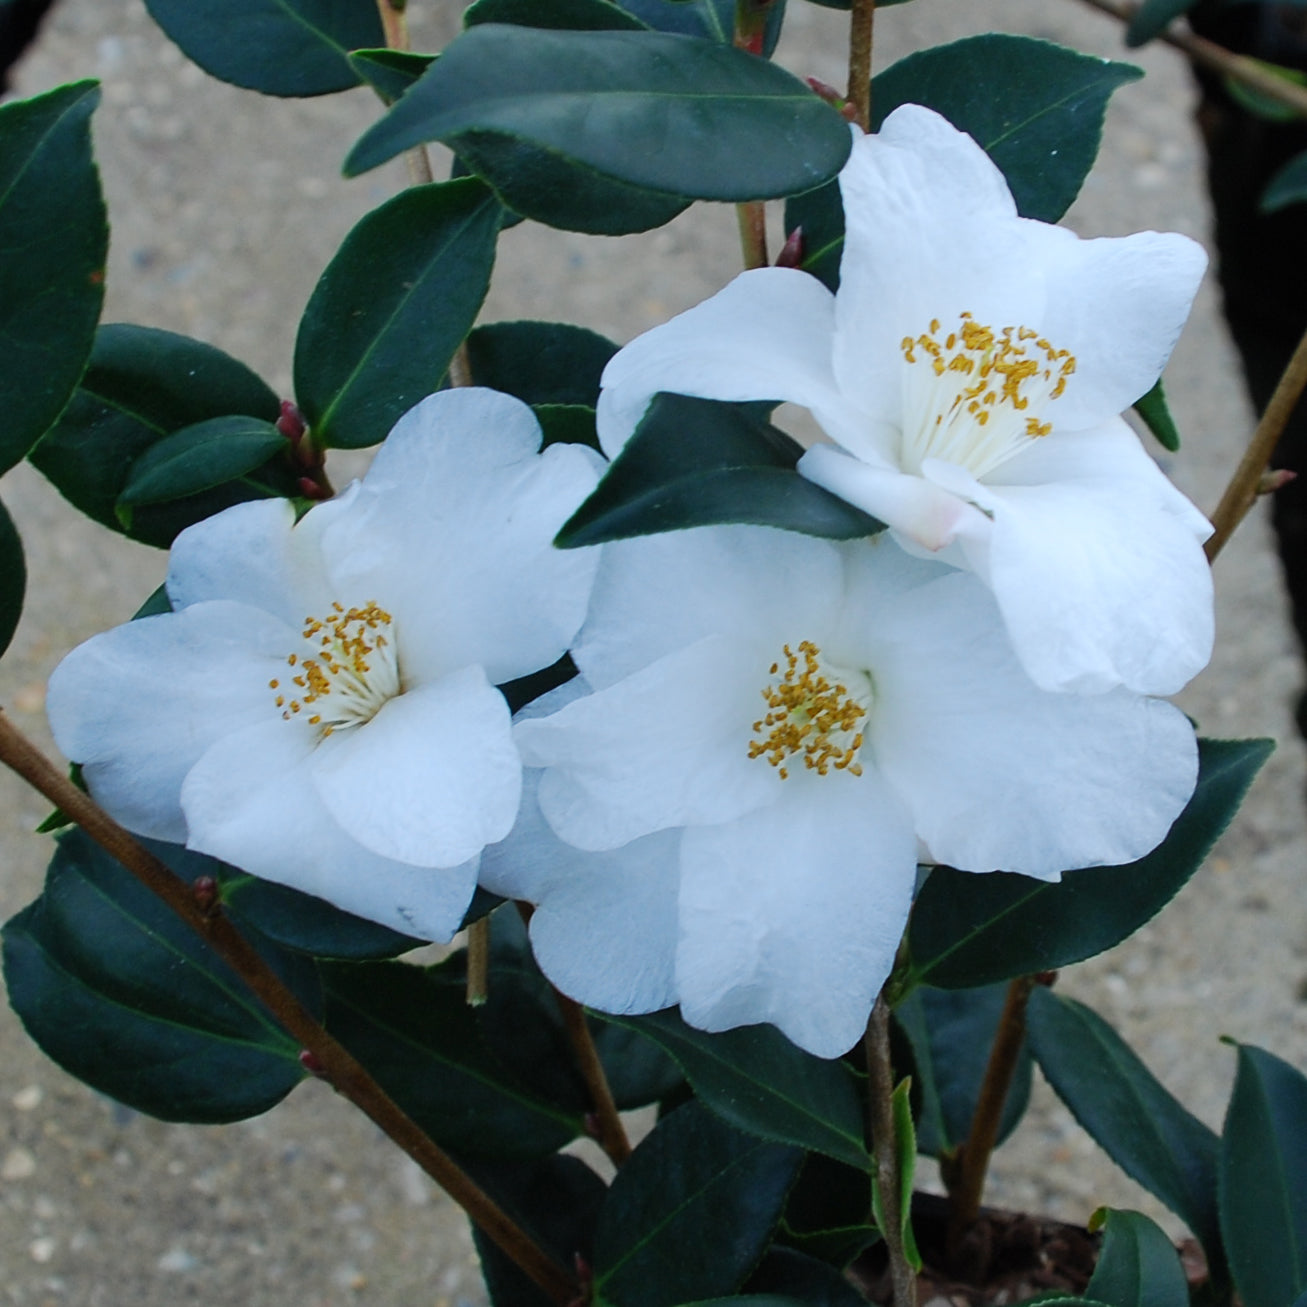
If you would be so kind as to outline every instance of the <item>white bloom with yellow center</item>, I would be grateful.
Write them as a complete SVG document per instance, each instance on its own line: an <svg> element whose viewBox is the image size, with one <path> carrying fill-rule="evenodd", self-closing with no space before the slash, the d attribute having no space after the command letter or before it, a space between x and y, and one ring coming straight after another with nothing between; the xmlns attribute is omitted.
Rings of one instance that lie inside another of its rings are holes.
<svg viewBox="0 0 1307 1307"><path fill-rule="evenodd" d="M1119 414L1153 386L1177 339L1206 262L1201 247L1184 236L1146 232L1123 238L1082 240L1066 229L1020 217L1001 173L972 139L920 105L891 113L877 136L859 136L840 178L847 231L837 295L797 269L766 268L745 273L711 299L633 341L608 364L599 409L600 437L610 457L624 444L658 390L724 400L786 400L809 408L832 442L810 448L798 466L805 476L886 522L899 542L975 572L992 588L1019 656L1032 678L1045 689L1096 692L1121 684L1144 693L1173 694L1207 662L1213 637L1211 581L1201 546L1211 527L1159 470Z"/></svg>
<svg viewBox="0 0 1307 1307"><path fill-rule="evenodd" d="M992 595L974 575L906 554L887 537L841 545L766 528L715 526L605 545L589 616L572 652L583 676L523 712L514 731L528 771L522 814L510 839L486 849L480 878L490 889L537 903L530 932L540 966L559 988L600 1011L644 1012L679 1003L688 1022L709 1031L768 1021L812 1053L835 1057L856 1042L890 967L907 918L919 859L982 873L1000 869L1056 881L1064 868L1132 862L1159 844L1193 792L1198 764L1193 730L1173 705L1120 688L1090 696L1044 692L1030 681L1013 652Z"/></svg>
<svg viewBox="0 0 1307 1307"><path fill-rule="evenodd" d="M578 445L540 448L541 431L525 404L490 390L466 389L431 396L400 420L362 480L297 523L287 500L238 505L181 533L172 549L166 587L174 612L139 620L95 637L70 653L51 676L48 707L55 738L65 755L81 763L91 794L133 832L188 846L414 936L445 940L457 928L473 892L481 847L506 835L518 809L522 771L500 685L551 664L564 653L584 618L597 551L556 551L551 537L597 482L599 458Z"/></svg>

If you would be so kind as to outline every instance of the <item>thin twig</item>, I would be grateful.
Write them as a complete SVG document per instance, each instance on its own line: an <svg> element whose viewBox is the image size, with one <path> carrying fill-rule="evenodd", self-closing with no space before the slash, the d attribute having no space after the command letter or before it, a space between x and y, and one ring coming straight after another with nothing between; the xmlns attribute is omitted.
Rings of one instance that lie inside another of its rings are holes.
<svg viewBox="0 0 1307 1307"><path fill-rule="evenodd" d="M81 826L89 836L180 916L236 973L306 1053L306 1065L359 1108L459 1204L484 1233L556 1303L565 1305L574 1299L578 1288L570 1275L543 1250L443 1151L400 1109L364 1067L318 1023L217 906L202 905L194 892L72 783L15 726L0 709L0 760Z"/></svg>
<svg viewBox="0 0 1307 1307"><path fill-rule="evenodd" d="M593 1107L598 1142L613 1163L619 1167L631 1156L632 1148L619 1114L601 1061L581 1005L555 989L559 1009L580 1071L588 1089Z"/></svg>
<svg viewBox="0 0 1307 1307"><path fill-rule="evenodd" d="M1211 518L1214 530L1205 547L1208 560L1214 560L1258 497L1264 472L1287 422L1307 385L1307 333L1304 333L1276 387L1245 452Z"/></svg>
<svg viewBox="0 0 1307 1307"><path fill-rule="evenodd" d="M968 1136L961 1149L949 1194L950 1216L948 1240L950 1248L955 1248L979 1214L981 1197L990 1159L997 1141L1004 1108L1016 1071L1025 1034L1025 1017L1029 996L1036 982L1035 976L1024 976L1011 981L990 1053Z"/></svg>
<svg viewBox="0 0 1307 1307"><path fill-rule="evenodd" d="M409 51L410 45L405 8L404 3L396 3L392 0L376 0L377 6L383 27L384 39L387 48L402 52ZM418 146L405 152L405 158L412 184L418 185L432 182L434 178L429 157L424 146Z"/></svg>
<svg viewBox="0 0 1307 1307"><path fill-rule="evenodd" d="M467 965L466 984L466 1001L471 1006L480 1006L486 1002L489 994L490 931L489 917L484 917L468 926L466 956Z"/></svg>
<svg viewBox="0 0 1307 1307"><path fill-rule="evenodd" d="M1299 115L1307 117L1307 88L1277 75L1255 59L1235 53L1195 33L1178 28L1169 28L1158 34L1158 39L1183 52L1195 63L1231 77L1266 97L1295 110ZM1127 23L1134 18L1139 5L1123 0L1082 0L1089 6Z"/></svg>
<svg viewBox="0 0 1307 1307"><path fill-rule="evenodd" d="M765 205L761 200L736 204L743 262L746 270L769 266L767 243Z"/></svg>
<svg viewBox="0 0 1307 1307"><path fill-rule="evenodd" d="M871 118L871 80L873 37L876 0L852 0L849 57L849 77L847 101L854 111L853 121L865 132L870 130Z"/></svg>
<svg viewBox="0 0 1307 1307"><path fill-rule="evenodd" d="M864 1044L869 1079L868 1092L868 1120L882 1215L881 1232L889 1259L894 1307L917 1307L917 1277L906 1256L901 1223L900 1160L893 1115L892 1095L895 1088L889 1041L890 1008L883 994L878 996L869 1019Z"/></svg>

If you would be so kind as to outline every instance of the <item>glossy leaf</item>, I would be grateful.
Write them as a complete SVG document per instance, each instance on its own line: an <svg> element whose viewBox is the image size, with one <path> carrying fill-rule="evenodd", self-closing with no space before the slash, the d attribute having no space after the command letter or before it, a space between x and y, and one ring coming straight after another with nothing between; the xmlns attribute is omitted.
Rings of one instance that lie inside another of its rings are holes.
<svg viewBox="0 0 1307 1307"><path fill-rule="evenodd" d="M252 471L286 448L286 441L273 424L257 418L235 415L207 420L174 433L148 447L133 463L118 501L120 505L134 506L164 501L198 493L239 478Z"/></svg>
<svg viewBox="0 0 1307 1307"><path fill-rule="evenodd" d="M526 1160L554 1152L581 1132L581 1113L565 1111L529 1093L508 1074L482 1038L473 1009L467 1004L464 986L433 972L401 962L323 964L327 1028L363 1063L401 1107L439 1144L461 1155Z"/></svg>
<svg viewBox="0 0 1307 1307"><path fill-rule="evenodd" d="M468 357L473 382L511 394L531 405L572 405L596 407L603 369L617 351L617 345L596 332L572 324L535 321L505 321L478 326L467 339Z"/></svg>
<svg viewBox="0 0 1307 1307"><path fill-rule="evenodd" d="M873 518L799 475L795 468L803 448L767 420L758 407L661 393L656 398L596 489L564 525L555 542L564 547L576 547L669 530L720 523L749 523L775 526L833 538L855 538L884 528Z"/></svg>
<svg viewBox="0 0 1307 1307"><path fill-rule="evenodd" d="M1103 1242L1093 1274L1085 1291L1086 1296L1114 1307L1189 1307L1190 1297L1186 1276L1176 1250L1166 1235L1153 1221L1138 1212L1102 1209L1090 1224L1092 1229L1103 1228Z"/></svg>
<svg viewBox="0 0 1307 1307"><path fill-rule="evenodd" d="M425 140L442 140L477 167L466 144L487 135L552 152L613 181L674 196L733 201L766 198L806 190L836 175L848 154L851 138L841 117L798 80L769 63L728 46L654 32L557 32L493 24L472 28L456 39L398 105L360 140L345 163L348 173L362 172Z"/></svg>
<svg viewBox="0 0 1307 1307"><path fill-rule="evenodd" d="M0 353L0 473L24 458L67 403L87 362L102 302L108 235L106 212L91 147L90 117L100 98L98 84L83 80L30 99L0 106L0 302L4 312L3 349Z"/></svg>
<svg viewBox="0 0 1307 1307"><path fill-rule="evenodd" d="M823 1261L789 1248L772 1247L746 1283L749 1289L783 1296L783 1300L799 1301L806 1307L866 1307L867 1301L843 1275L841 1271Z"/></svg>
<svg viewBox="0 0 1307 1307"><path fill-rule="evenodd" d="M377 6L352 0L146 0L148 10L167 36L194 62L215 77L239 86L277 96L313 96L347 89L359 83L347 59L350 50L381 46L385 40Z"/></svg>
<svg viewBox="0 0 1307 1307"><path fill-rule="evenodd" d="M743 1294L697 1301L693 1303L680 1304L680 1307L806 1307L802 1300L773 1294Z"/></svg>
<svg viewBox="0 0 1307 1307"><path fill-rule="evenodd" d="M917 103L936 110L980 144L1004 174L1021 215L1052 223L1060 219L1076 196L1097 155L1107 101L1117 88L1143 75L1138 68L1086 55L1029 37L990 32L911 54L875 78L873 88L874 129L900 104ZM833 183L787 202L785 226L787 232L802 224L809 241L801 266L835 290L844 228L838 185Z"/></svg>
<svg viewBox="0 0 1307 1307"><path fill-rule="evenodd" d="M1257 1047L1239 1044L1237 1073L1221 1140L1219 1180L1220 1222L1235 1286L1245 1307L1286 1307L1307 1292L1307 1077L1288 1063Z"/></svg>
<svg viewBox="0 0 1307 1307"><path fill-rule="evenodd" d="M1259 206L1262 212L1268 214L1307 200L1307 151L1293 157L1273 175L1261 198Z"/></svg>
<svg viewBox="0 0 1307 1307"><path fill-rule="evenodd" d="M690 1102L662 1120L616 1175L601 1216L595 1242L594 1279L596 1307L660 1307L698 1296L728 1293L735 1290L766 1248L803 1155L796 1149L764 1141L734 1129L697 1102Z"/></svg>
<svg viewBox="0 0 1307 1307"><path fill-rule="evenodd" d="M1176 18L1192 9L1198 0L1142 0L1131 17L1127 26L1125 38L1127 46L1138 47L1158 36Z"/></svg>
<svg viewBox="0 0 1307 1307"><path fill-rule="evenodd" d="M818 1059L793 1045L777 1029L762 1024L710 1035L685 1024L674 1010L669 1010L641 1017L608 1017L609 1022L628 1026L657 1043L678 1063L699 1098L725 1121L764 1138L809 1149L864 1170L870 1165L863 1141L863 1117L854 1073L843 1061Z"/></svg>
<svg viewBox="0 0 1307 1307"><path fill-rule="evenodd" d="M968 1137L990 1052L1006 998L1007 984L997 984L976 989L944 990L923 987L914 991L895 1008L894 1017L910 1038L914 1059L914 1085L922 1096L916 1138L921 1152L935 1157L955 1151ZM998 1138L1001 1144L1018 1124L1028 1104L1032 1079L1032 1058L1024 1045L1018 1060L1015 1077L1003 1111Z"/></svg>
<svg viewBox="0 0 1307 1307"><path fill-rule="evenodd" d="M1152 434L1165 449L1175 453L1180 447L1180 436L1169 408L1160 376L1153 387L1133 405L1134 409Z"/></svg>
<svg viewBox="0 0 1307 1307"><path fill-rule="evenodd" d="M10 1001L33 1039L66 1071L129 1106L169 1121L229 1122L263 1112L284 1097L303 1076L297 1042L281 1031L239 978L162 902L76 828L60 837L41 897L4 927L4 966ZM316 981L306 965L279 953L256 936L251 940L312 1007L317 1001Z"/></svg>
<svg viewBox="0 0 1307 1307"><path fill-rule="evenodd" d="M648 25L611 0L476 0L464 11L463 20L465 28L487 23L512 24L550 30L648 30Z"/></svg>
<svg viewBox="0 0 1307 1307"><path fill-rule="evenodd" d="M1216 1201L1217 1138L1167 1091L1108 1023L1086 1006L1043 987L1034 988L1027 1011L1028 1040L1042 1072L1082 1126L1126 1174L1160 1199L1188 1225L1204 1248L1215 1273L1219 1276L1222 1260Z"/></svg>
<svg viewBox="0 0 1307 1307"><path fill-rule="evenodd" d="M215 418L242 415L273 423L280 413L277 395L246 366L212 346L167 331L128 325L109 325L98 330L88 369L66 410L30 454L30 461L81 511L104 526L124 531L115 506L137 459L153 445L180 430ZM257 491L238 481L187 500L136 511L127 534L145 543L166 547L182 527L257 494L296 493L295 476L279 458L260 467L254 479L263 489Z"/></svg>
<svg viewBox="0 0 1307 1307"><path fill-rule="evenodd" d="M0 654L4 653L11 641L21 616L26 586L26 570L21 539L6 509L0 503Z"/></svg>
<svg viewBox="0 0 1307 1307"><path fill-rule="evenodd" d="M843 1270L861 1251L879 1238L879 1234L871 1224L871 1179L867 1168L855 1168L813 1152L807 1155L801 1172L788 1197L778 1241Z"/></svg>
<svg viewBox="0 0 1307 1307"><path fill-rule="evenodd" d="M412 187L364 217L351 232L317 284L298 329L294 363L296 396L319 444L356 449L382 441L400 416L440 386L453 355L472 326L488 288L499 225L499 205L478 180L463 180Z"/></svg>
<svg viewBox="0 0 1307 1307"><path fill-rule="evenodd" d="M574 1267L579 1256L587 1266L593 1263L594 1233L608 1190L599 1176L575 1156L557 1155L527 1163L471 1162L468 1168L478 1184L544 1249L564 1267ZM471 1230L482 1267L492 1307L556 1307L555 1301L541 1291L475 1224Z"/></svg>
<svg viewBox="0 0 1307 1307"><path fill-rule="evenodd" d="M728 44L733 40L736 0L615 0L624 10L638 17L651 28L664 32L677 33ZM780 36L785 14L786 0L775 0L768 12L762 52L765 57L770 57Z"/></svg>
<svg viewBox="0 0 1307 1307"><path fill-rule="evenodd" d="M948 988L970 988L1030 973L1059 968L1112 948L1153 917L1192 876L1235 814L1251 782L1275 746L1268 740L1200 740L1197 791L1160 846L1134 864L1069 871L1058 884L1005 873L978 875L941 867L934 869L917 897L909 927L912 981Z"/></svg>
<svg viewBox="0 0 1307 1307"><path fill-rule="evenodd" d="M386 105L393 104L418 80L431 64L435 56L384 48L356 50L349 55L349 62L356 74L374 90Z"/></svg>

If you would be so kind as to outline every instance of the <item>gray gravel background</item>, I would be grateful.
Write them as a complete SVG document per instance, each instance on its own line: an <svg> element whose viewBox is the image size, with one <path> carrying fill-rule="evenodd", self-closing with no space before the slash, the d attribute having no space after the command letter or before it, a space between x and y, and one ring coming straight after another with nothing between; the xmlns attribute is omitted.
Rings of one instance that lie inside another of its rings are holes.
<svg viewBox="0 0 1307 1307"><path fill-rule="evenodd" d="M225 1128L169 1127L123 1110L71 1080L40 1055L6 1010L0 1022L0 1302L46 1307L199 1304L211 1307L477 1306L485 1301L462 1218L362 1118L314 1082L262 1119ZM22 95L91 74L105 83L95 130L113 226L106 318L172 328L212 342L249 362L287 393L294 327L314 282L351 224L404 183L398 167L346 184L337 161L378 111L362 91L311 102L269 100L213 82L163 41L137 0L61 0L17 82ZM1217 565L1221 641L1215 661L1181 701L1211 735L1275 735L1282 743L1231 833L1176 903L1124 947L1066 974L1062 986L1115 1020L1162 1079L1209 1124L1220 1125L1234 1058L1216 1039L1226 1032L1307 1065L1304 757L1288 713L1301 676L1261 515L1246 525ZM486 317L566 317L624 340L718 288L737 268L733 213L702 206L664 230L620 243L523 227L507 235ZM16 642L0 668L0 698L23 728L48 745L43 715L44 678L71 644L125 618L162 577L163 557L86 524L28 469L17 469L0 488L28 543L32 597ZM1149 74L1114 97L1102 159L1068 221L1084 234L1118 234L1150 226L1205 237L1208 222L1187 72L1173 51L1154 47L1131 55ZM1166 378L1186 446L1168 469L1201 506L1211 509L1251 423L1211 285L1204 290ZM1098 1203L1155 1208L1089 1142L1043 1088L1017 1137L996 1156L992 1200L1084 1220ZM1123 58L1118 27L1068 0L917 0L879 15L877 67L913 49L989 28L1024 32ZM46 805L6 776L0 778L0 911L7 918L38 893L48 846L30 835ZM844 16L793 0L782 62L834 84L842 82ZM433 47L453 33L461 4L413 0L416 43Z"/></svg>

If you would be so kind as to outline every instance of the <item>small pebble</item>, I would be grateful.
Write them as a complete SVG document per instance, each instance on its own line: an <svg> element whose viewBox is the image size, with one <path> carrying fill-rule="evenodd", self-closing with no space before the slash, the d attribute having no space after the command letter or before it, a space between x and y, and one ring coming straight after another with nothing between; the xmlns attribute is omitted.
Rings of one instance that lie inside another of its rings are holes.
<svg viewBox="0 0 1307 1307"><path fill-rule="evenodd" d="M34 1110L43 1101L43 1090L41 1086L33 1084L21 1089L12 1096L11 1103L16 1110L25 1112Z"/></svg>
<svg viewBox="0 0 1307 1307"><path fill-rule="evenodd" d="M195 1269L199 1264L198 1259L181 1247L174 1247L166 1252L158 1259L157 1268L160 1272L173 1273L184 1273Z"/></svg>
<svg viewBox="0 0 1307 1307"><path fill-rule="evenodd" d="M9 1152L0 1166L0 1179L11 1181L26 1179L32 1176L37 1168L36 1159L30 1151L21 1147L16 1147Z"/></svg>
<svg viewBox="0 0 1307 1307"><path fill-rule="evenodd" d="M47 1236L33 1240L28 1249L31 1259L40 1264L45 1264L51 1261L55 1252L57 1241L52 1237Z"/></svg>

